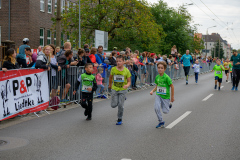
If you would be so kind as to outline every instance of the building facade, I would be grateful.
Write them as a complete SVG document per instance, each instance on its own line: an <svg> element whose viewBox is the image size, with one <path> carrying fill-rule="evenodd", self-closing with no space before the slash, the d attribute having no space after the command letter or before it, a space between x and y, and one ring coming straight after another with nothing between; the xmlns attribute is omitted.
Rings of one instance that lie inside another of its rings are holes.
<svg viewBox="0 0 240 160"><path fill-rule="evenodd" d="M51 17L55 17L55 13L57 5L57 0L0 0L0 42L8 40L14 41L16 50L22 43L23 38L29 38L30 42L29 45L33 48L37 48L39 45L44 46L48 44L52 44L56 43L56 35L54 30L52 30L53 24ZM61 0L61 10L65 9L72 3L76 3L78 0ZM68 36L62 34L62 38L66 41ZM63 40L61 42L63 45ZM1 42L0 45L1 47Z"/></svg>

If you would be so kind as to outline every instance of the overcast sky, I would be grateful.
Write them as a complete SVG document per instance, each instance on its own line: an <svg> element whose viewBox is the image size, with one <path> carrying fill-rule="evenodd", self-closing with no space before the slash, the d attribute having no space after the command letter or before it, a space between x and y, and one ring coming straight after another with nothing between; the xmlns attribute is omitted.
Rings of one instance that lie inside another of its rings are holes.
<svg viewBox="0 0 240 160"><path fill-rule="evenodd" d="M229 44L231 44L234 49L240 49L240 0L164 0L164 2L167 2L170 7L176 8L183 4L187 4L196 3L193 5L186 6L189 12L193 17L193 24L198 24L202 25L198 27L198 32L201 33L206 34L207 30L208 27L216 26L218 26L213 28L209 28L208 31L209 34L214 33L219 33L223 39L227 40ZM156 3L159 1L157 0L146 0L150 3Z"/></svg>

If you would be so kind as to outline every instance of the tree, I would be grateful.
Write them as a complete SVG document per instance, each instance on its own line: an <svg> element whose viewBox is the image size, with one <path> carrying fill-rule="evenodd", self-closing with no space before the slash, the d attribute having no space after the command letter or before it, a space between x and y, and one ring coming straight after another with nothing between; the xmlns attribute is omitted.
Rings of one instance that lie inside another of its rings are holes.
<svg viewBox="0 0 240 160"><path fill-rule="evenodd" d="M131 0L101 0L100 5L98 0L81 0L81 40L82 44L86 43L94 45L94 36L95 30L101 30L109 32L109 48L116 46L121 49L125 48L127 44L133 49L145 50L149 50L151 49L157 51L156 45L160 44L163 36L159 35L164 35L161 26L157 25L154 20L147 3L145 1ZM71 4L69 10L62 13L62 17L61 26L64 34L70 35L70 42L78 46L78 5ZM53 18L53 23L57 20ZM53 27L55 27L55 22Z"/></svg>
<svg viewBox="0 0 240 160"><path fill-rule="evenodd" d="M200 50L204 49L204 41L196 35L195 34L194 39L192 42L192 45L195 52L196 53L200 53Z"/></svg>
<svg viewBox="0 0 240 160"><path fill-rule="evenodd" d="M191 27L190 25L190 21L192 20L191 16L184 7L185 6L180 6L177 12L174 8L172 8L168 7L167 3L166 3L161 0L159 2L152 5L151 7L151 11L153 15L155 18L156 23L162 27L165 35L164 42L159 45L159 48L163 54L170 54L172 46L176 44L178 51L179 52L184 54L187 49L194 53L196 46L194 42L194 31L196 30L196 26Z"/></svg>
<svg viewBox="0 0 240 160"><path fill-rule="evenodd" d="M221 58L219 59L226 58L224 56L224 52L222 44L220 42L220 47L219 45L219 41L216 41L215 44L215 48L212 48L212 52L211 50L212 54L212 57L214 57L214 51L215 53L215 57ZM220 53L219 51L220 49Z"/></svg>

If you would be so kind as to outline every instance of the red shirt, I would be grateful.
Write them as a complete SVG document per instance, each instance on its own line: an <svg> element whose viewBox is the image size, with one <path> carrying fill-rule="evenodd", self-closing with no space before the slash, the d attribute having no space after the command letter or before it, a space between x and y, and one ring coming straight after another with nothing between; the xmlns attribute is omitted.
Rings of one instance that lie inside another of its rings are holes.
<svg viewBox="0 0 240 160"><path fill-rule="evenodd" d="M92 63L96 63L96 58L94 54L90 54L89 57L92 62Z"/></svg>

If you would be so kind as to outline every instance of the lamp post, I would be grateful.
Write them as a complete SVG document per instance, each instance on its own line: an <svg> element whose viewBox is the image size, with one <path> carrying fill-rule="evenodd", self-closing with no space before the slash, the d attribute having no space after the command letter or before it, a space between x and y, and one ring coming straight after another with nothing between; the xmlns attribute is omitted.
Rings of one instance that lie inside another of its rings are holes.
<svg viewBox="0 0 240 160"><path fill-rule="evenodd" d="M81 13L80 4L80 0L79 1L79 48L81 48L81 25L80 27L81 23L81 17L80 19Z"/></svg>
<svg viewBox="0 0 240 160"><path fill-rule="evenodd" d="M183 4L182 7L186 6L195 5L192 3L188 4ZM178 15L179 13L179 8L178 10Z"/></svg>
<svg viewBox="0 0 240 160"><path fill-rule="evenodd" d="M216 24L215 26L209 27L208 26L207 31L206 42L206 46L205 55L207 55L207 47L208 35L208 29L211 28L216 27Z"/></svg>

